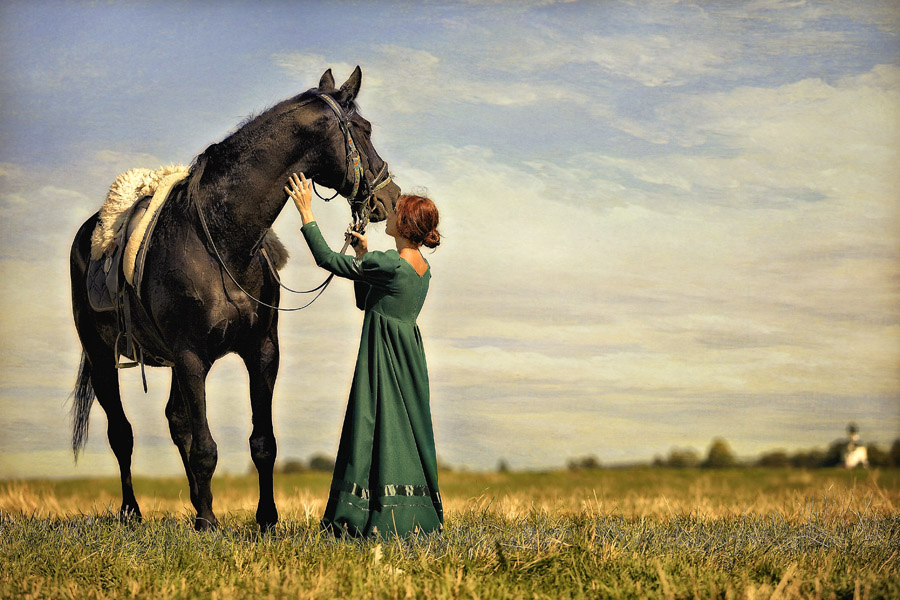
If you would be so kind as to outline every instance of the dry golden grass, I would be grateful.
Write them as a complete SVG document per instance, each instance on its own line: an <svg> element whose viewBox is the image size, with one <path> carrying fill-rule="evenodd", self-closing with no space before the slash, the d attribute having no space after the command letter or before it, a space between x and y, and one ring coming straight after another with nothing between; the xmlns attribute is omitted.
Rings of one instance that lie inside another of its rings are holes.
<svg viewBox="0 0 900 600"><path fill-rule="evenodd" d="M221 526L214 532L194 533L186 485L181 479L139 479L135 484L146 520L121 524L115 515L120 500L117 480L11 481L0 483L0 597L59 598L151 598L155 599L277 597L320 598L780 598L900 598L900 471L685 470L641 469L534 473L442 473L441 485L447 508L444 533L390 541L336 541L317 527L331 478L325 473L278 475L275 493L282 519L273 533L260 536L253 521L257 488L253 477L219 477L214 481L215 505Z"/></svg>
<svg viewBox="0 0 900 600"><path fill-rule="evenodd" d="M824 471L751 469L718 471L639 468L635 469L530 473L491 473L441 472L441 487L447 514L480 508L509 518L534 511L563 515L618 516L628 518L668 518L678 515L712 518L778 513L790 522L808 520L811 514L891 514L900 507L900 471ZM47 517L116 511L121 500L118 480L111 479L59 481L27 480L0 482L0 511ZM281 516L304 520L322 515L331 477L325 473L309 472L276 476L275 497ZM191 512L186 482L180 478L138 479L134 482L137 497L145 517L179 516ZM214 479L214 508L218 514L253 514L257 503L256 478L227 476Z"/></svg>

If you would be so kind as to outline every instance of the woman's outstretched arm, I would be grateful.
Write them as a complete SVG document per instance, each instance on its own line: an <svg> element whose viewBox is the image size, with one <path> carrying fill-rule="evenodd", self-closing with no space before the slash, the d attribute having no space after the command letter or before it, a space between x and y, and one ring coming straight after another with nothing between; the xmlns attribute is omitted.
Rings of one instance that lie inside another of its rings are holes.
<svg viewBox="0 0 900 600"><path fill-rule="evenodd" d="M355 280L361 280L366 278L360 261L367 252L367 237L351 230L347 232L355 238L353 246L356 253L356 259L338 252L332 251L325 241L318 228L312 208L312 186L310 181L306 179L302 172L299 176L293 172L284 190L294 202L303 223L302 231L317 265L339 276Z"/></svg>

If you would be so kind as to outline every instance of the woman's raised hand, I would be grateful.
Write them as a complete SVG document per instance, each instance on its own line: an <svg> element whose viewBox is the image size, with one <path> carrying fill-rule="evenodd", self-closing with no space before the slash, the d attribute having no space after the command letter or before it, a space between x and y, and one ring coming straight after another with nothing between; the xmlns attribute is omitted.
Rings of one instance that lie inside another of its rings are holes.
<svg viewBox="0 0 900 600"><path fill-rule="evenodd" d="M358 232L351 228L348 228L346 234L350 239L351 246L355 251L357 258L360 258L367 253L367 239L365 235Z"/></svg>
<svg viewBox="0 0 900 600"><path fill-rule="evenodd" d="M300 214L303 224L310 222L315 220L312 210L311 204L312 194L312 183L306 179L303 173L300 173L299 178L296 173L292 173L288 180L289 185L285 186L284 190L294 202L296 207Z"/></svg>

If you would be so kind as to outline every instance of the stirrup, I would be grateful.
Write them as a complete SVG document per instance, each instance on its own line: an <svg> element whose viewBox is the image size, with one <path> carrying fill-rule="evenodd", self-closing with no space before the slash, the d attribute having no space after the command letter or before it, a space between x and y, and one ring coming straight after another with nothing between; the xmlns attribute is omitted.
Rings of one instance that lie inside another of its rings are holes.
<svg viewBox="0 0 900 600"><path fill-rule="evenodd" d="M118 340L121 335L121 333L117 335L115 355L116 360L115 365L116 369L122 369L140 366L142 383L144 393L148 393L148 387L145 369L145 363L143 355L143 349L139 346L132 346L136 351L136 355L138 356L138 360L134 362L119 362L120 355L118 351Z"/></svg>
<svg viewBox="0 0 900 600"><path fill-rule="evenodd" d="M133 362L120 362L120 354L118 350L118 345L122 334L123 333L119 332L116 337L114 349L115 357L115 365L116 369L122 369L135 367L140 365L141 363L137 361Z"/></svg>

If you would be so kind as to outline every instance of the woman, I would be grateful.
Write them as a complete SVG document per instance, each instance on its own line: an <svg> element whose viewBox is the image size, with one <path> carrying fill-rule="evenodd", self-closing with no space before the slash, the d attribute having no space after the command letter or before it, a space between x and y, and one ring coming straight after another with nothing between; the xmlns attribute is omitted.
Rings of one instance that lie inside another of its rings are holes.
<svg viewBox="0 0 900 600"><path fill-rule="evenodd" d="M311 183L302 175L293 174L285 188L301 215L303 234L318 266L355 282L356 305L365 311L360 345L331 488L322 524L336 534L356 536L399 536L442 529L443 513L438 486L436 459L429 403L429 384L422 341L416 320L429 288L430 267L418 249L423 245L434 249L440 244L437 209L428 197L401 195L394 211L387 216L386 233L395 238L397 250L367 252L367 238L353 231L355 258L331 251L320 233L311 206Z"/></svg>

